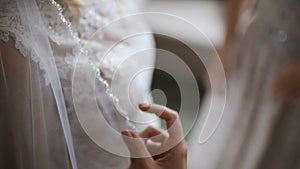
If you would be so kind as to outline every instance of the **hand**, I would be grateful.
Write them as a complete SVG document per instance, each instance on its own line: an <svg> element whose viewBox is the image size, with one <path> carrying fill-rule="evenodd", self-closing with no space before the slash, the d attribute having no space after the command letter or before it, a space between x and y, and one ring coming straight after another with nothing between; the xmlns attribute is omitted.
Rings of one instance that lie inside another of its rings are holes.
<svg viewBox="0 0 300 169"><path fill-rule="evenodd" d="M123 138L133 158L131 158L131 164L129 169L187 169L187 146L184 140L181 122L180 122L178 113L165 107L158 105L150 105L140 104L139 107L142 111L146 111L155 114L165 121L168 129L168 133L160 129L155 128L150 126L138 135L132 131L126 130L122 132ZM150 139L150 141L144 140L144 138Z"/></svg>

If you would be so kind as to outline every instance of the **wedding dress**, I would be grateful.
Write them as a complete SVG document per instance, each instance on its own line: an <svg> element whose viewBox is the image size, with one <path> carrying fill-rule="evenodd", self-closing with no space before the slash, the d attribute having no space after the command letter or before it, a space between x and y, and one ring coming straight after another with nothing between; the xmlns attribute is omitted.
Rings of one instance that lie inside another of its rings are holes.
<svg viewBox="0 0 300 169"><path fill-rule="evenodd" d="M152 115L142 114L136 108L138 103L145 102L151 102L149 91L152 75L151 70L145 71L140 75L136 77L136 73L154 65L154 55L153 51L140 52L154 47L152 35L147 33L125 39L121 39L129 35L149 31L142 18L126 19L121 18L139 12L137 4L131 1L119 0L91 0L85 1L79 12L75 7L52 0L1 0L0 13L0 69L0 91L1 95L0 110L0 132L0 168L52 169L82 168L86 169L125 168L130 164L128 158L119 156L116 154L103 149L92 140L82 127L76 114L74 102L84 111L89 112L91 108L84 104L87 100L96 98L99 108L108 122L115 130L120 131L128 128L141 130L150 124L157 125L158 121ZM99 136L114 147L120 147L117 143L121 140L121 136L116 140L110 139L109 134L99 132ZM118 106L128 114L124 117L118 113L111 94L118 99ZM97 85L94 93L84 92L84 88L90 88L89 83ZM109 22L121 20L121 22L110 28ZM90 76L91 70L98 70L96 78ZM145 122L133 124L127 120L132 119ZM109 93L106 85L113 85L114 90ZM108 28L103 31L95 32L105 26ZM74 78L78 87L74 90ZM136 57L130 57L133 53Z"/></svg>
<svg viewBox="0 0 300 169"><path fill-rule="evenodd" d="M219 93L219 98L226 94L226 105L222 119L213 135L205 142L199 143L199 134L203 127L203 122L209 109L209 105L216 106L221 106L224 100L215 99L219 101L210 104L211 95L207 96L197 123L194 128L190 141L188 160L188 167L192 169L285 169L296 169L300 167L299 158L299 152L300 140L299 120L300 116L299 98L295 100L287 102L282 102L285 98L275 98L275 92L281 92L273 89L280 74L290 67L299 62L300 38L299 28L300 24L300 12L299 8L300 4L298 0L259 0L253 10L252 20L246 31L242 30L239 38L230 51L229 60L229 71L227 75L227 92ZM287 79L291 83L295 83L294 79ZM285 90L286 85L280 90ZM214 126L212 123L207 126Z"/></svg>

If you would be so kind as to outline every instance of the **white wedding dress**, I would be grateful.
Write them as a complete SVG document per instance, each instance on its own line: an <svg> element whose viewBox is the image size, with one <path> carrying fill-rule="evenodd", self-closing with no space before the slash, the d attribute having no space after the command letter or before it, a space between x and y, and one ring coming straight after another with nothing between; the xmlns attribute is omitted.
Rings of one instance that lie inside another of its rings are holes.
<svg viewBox="0 0 300 169"><path fill-rule="evenodd" d="M112 48L107 56L105 54L112 46L122 38L128 35L140 32L147 32L148 28L141 18L137 19L126 19L112 27L99 32L92 36L97 30L113 21L138 12L138 7L133 1L117 0L89 0L85 2L82 8L78 11L70 5L60 4L53 0L35 0L45 28L44 35L50 43L61 85L57 85L50 77L48 72L54 72L47 67L48 62L43 62L36 46L42 46L26 32L26 27L33 26L23 21L24 17L19 8L23 1L13 0L1 0L0 13L0 69L0 135L0 168L21 169L58 169L77 168L70 161L75 162L80 169L126 168L129 164L128 158L118 156L107 151L98 146L84 131L77 118L74 106L74 82L72 78L76 77L77 87L75 93L77 93L76 104L80 106L80 109L88 112L90 107L80 103L86 101L95 95L99 105L110 125L118 131L132 127L116 110L112 100L108 95L105 87L94 78L89 76L89 70L99 65L101 79L105 79L108 83L113 83L113 93L119 100L119 106L128 113L127 118L147 122L141 125L134 124L139 131L149 124L154 125L158 123L153 116L140 113L136 108L138 103L145 102L151 102L149 95L152 76L151 70L145 71L136 78L136 73L145 68L153 67L155 58L153 52L135 53L154 47L152 34L145 34L125 39ZM57 102L56 91L52 89L54 85L62 88L64 102ZM99 136L104 138L108 142L115 147L121 146L116 144L118 140L109 140L109 133L103 133L99 132ZM80 92L78 90L90 87L89 82L96 84L96 93ZM68 120L62 120L64 104L68 114ZM72 147L74 147L74 153L77 160L72 158ZM39 26L40 22L33 20L34 26ZM72 136L68 138L68 128L69 126ZM80 63L81 68L76 67ZM76 68L76 76L73 74ZM130 57L133 53L135 57Z"/></svg>

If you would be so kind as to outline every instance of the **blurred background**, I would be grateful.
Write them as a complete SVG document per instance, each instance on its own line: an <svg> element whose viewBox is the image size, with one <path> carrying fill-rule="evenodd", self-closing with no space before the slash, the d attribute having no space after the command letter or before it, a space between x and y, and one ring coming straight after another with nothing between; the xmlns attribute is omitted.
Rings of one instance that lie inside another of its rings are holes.
<svg viewBox="0 0 300 169"><path fill-rule="evenodd" d="M174 38L156 34L155 35L156 48L172 52L183 60L193 73L198 85L201 98L199 103L201 106L201 101L205 93L204 83L206 71L200 59L190 47L198 50L208 58L210 58L212 48L219 49L223 42L225 35L225 17L226 1L220 0L152 0L145 3L143 8L145 12L161 12L177 16L182 18L199 29L202 33L206 35L208 39L197 38L193 32L182 30L182 25L176 25L176 23L170 22L164 18L147 19L147 21L154 33L163 32L167 32L175 36L179 34L182 39L186 42L188 42L188 45ZM159 104L165 104L175 110L179 111L181 101L180 98L180 91L175 79L171 77L168 73L158 70L156 70L153 77L152 90L159 89L163 91L167 100L167 104L159 92L152 92L154 101ZM185 118L187 121L183 121L183 125L189 125L191 119L194 118L192 113L190 118ZM162 57L163 53L157 52L156 63L159 63ZM177 71L177 77L184 79L186 75ZM185 112L185 113L187 117L189 112ZM191 82L185 81L186 84Z"/></svg>

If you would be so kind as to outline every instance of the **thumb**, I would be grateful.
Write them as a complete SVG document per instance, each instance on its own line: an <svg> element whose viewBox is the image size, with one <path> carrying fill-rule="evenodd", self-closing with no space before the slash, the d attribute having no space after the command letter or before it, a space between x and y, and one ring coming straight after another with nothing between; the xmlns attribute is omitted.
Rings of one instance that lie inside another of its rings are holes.
<svg viewBox="0 0 300 169"><path fill-rule="evenodd" d="M124 130L123 132L122 130L122 137L130 152L131 158L131 166L135 166L132 168L141 168L145 169L152 168L154 164L154 161L146 147L144 143L144 142L143 138L139 137L137 134L132 131L128 130Z"/></svg>

